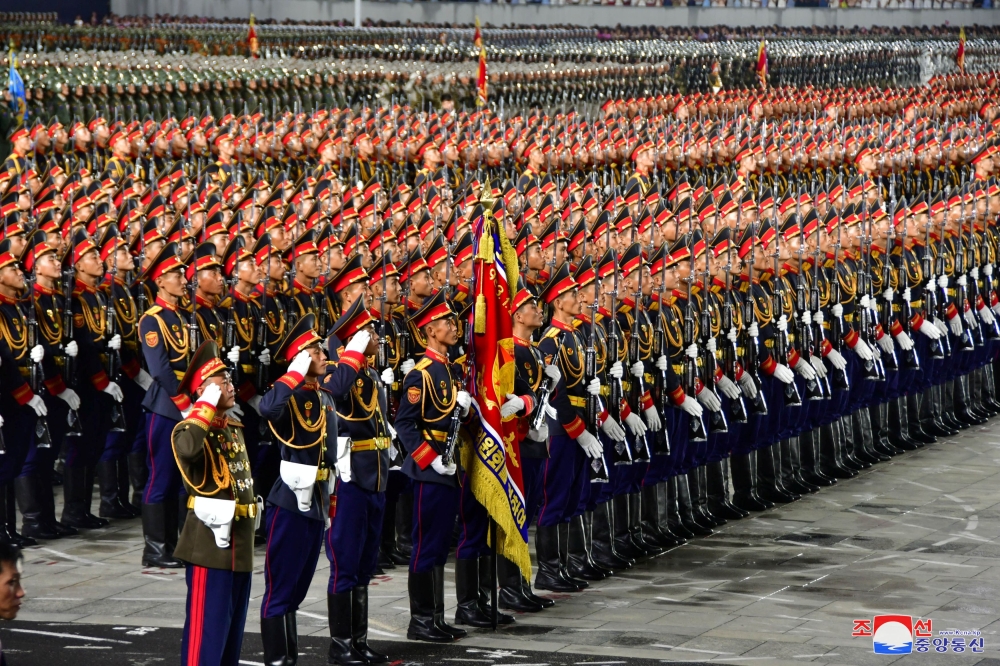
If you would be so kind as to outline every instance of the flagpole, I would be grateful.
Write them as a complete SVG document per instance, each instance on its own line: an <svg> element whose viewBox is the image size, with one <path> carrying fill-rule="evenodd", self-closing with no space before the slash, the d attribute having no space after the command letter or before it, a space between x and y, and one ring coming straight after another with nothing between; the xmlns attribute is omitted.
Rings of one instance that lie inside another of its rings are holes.
<svg viewBox="0 0 1000 666"><path fill-rule="evenodd" d="M491 516L489 524L491 549L492 554L490 571L491 579L491 618L492 628L495 633L498 625L498 603L497 586L498 582L497 577L498 558L497 545L497 523Z"/></svg>

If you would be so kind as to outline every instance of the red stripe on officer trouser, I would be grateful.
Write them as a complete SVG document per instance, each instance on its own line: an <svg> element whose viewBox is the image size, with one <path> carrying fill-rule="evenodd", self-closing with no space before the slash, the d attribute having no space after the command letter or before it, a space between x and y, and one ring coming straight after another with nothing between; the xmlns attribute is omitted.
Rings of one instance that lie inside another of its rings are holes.
<svg viewBox="0 0 1000 666"><path fill-rule="evenodd" d="M336 589L339 576L339 566L337 560L337 555L333 540L333 525L331 521L331 527L327 529L327 543L329 548L331 563L331 580L330 593L336 593ZM330 520L336 520L334 518Z"/></svg>
<svg viewBox="0 0 1000 666"><path fill-rule="evenodd" d="M546 459L543 475L542 485L543 487L543 495L542 502L538 517L535 524L539 526L547 508L548 502L548 488L547 479L549 468L549 459Z"/></svg>
<svg viewBox="0 0 1000 666"><path fill-rule="evenodd" d="M267 613L271 596L273 592L274 585L271 579L270 568L271 559L270 554L270 549L271 539L278 512L278 507L274 507L274 510L271 523L268 529L268 534L265 552L265 578L267 591L267 598L264 604L262 612L262 617L268 617Z"/></svg>
<svg viewBox="0 0 1000 666"><path fill-rule="evenodd" d="M147 437L148 456L150 468L150 473L143 499L143 503L149 503L149 495L154 484L156 471L155 466L155 457L153 451L153 440L152 436L155 418L155 414L149 414Z"/></svg>
<svg viewBox="0 0 1000 666"><path fill-rule="evenodd" d="M197 666L200 662L200 654L203 636L205 603L207 580L207 569L196 565L192 565L194 570L193 575L191 597L191 607L189 611L189 625L187 662L188 666Z"/></svg>
<svg viewBox="0 0 1000 666"><path fill-rule="evenodd" d="M419 566L419 560L421 547L423 542L422 521L422 499L425 483L420 483L417 502L417 523L418 537L415 546L415 550L412 555L412 570L416 571Z"/></svg>

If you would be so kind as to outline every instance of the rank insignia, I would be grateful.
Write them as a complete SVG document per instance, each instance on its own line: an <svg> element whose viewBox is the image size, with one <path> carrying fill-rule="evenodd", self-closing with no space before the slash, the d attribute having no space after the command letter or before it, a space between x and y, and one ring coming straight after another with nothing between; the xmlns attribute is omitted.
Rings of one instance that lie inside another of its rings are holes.
<svg viewBox="0 0 1000 666"><path fill-rule="evenodd" d="M158 334L154 331L149 331L145 336L145 341L148 347L156 347L158 343Z"/></svg>
<svg viewBox="0 0 1000 666"><path fill-rule="evenodd" d="M410 387L407 391L407 397L408 401L412 404L416 404L420 401L421 395L421 389L417 387Z"/></svg>

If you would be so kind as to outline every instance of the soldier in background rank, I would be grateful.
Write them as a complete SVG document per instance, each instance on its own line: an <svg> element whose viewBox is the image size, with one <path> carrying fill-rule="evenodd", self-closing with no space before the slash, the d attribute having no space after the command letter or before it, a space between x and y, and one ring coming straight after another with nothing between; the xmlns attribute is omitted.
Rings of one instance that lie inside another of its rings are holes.
<svg viewBox="0 0 1000 666"><path fill-rule="evenodd" d="M360 298L332 325L331 337L345 341L354 351L366 342L364 350L343 353L338 364L345 374L354 375L345 393L332 392L343 437L349 438L350 446L338 444L337 459L338 478L330 508L331 524L324 543L331 568L327 596L331 641L329 659L339 664L357 666L373 663L388 663L388 657L373 650L367 643L368 611L368 584L376 568L388 477L391 430L386 418L386 394L381 380L365 359L378 352L378 341L372 325L376 318ZM327 374L323 385L332 384L333 374Z"/></svg>
<svg viewBox="0 0 1000 666"><path fill-rule="evenodd" d="M322 339L314 330L315 317L308 313L288 331L275 353L274 360L289 364L287 371L262 398L260 405L261 416L266 419L280 450L280 476L269 492L264 525L267 533L265 560L265 585L261 606L261 629L265 664L294 664L298 658L296 611L307 593L321 549L323 532L329 520L331 474L336 460L329 446L337 446L337 420L332 398L319 382L327 370L327 358L321 347ZM360 368L364 360L360 353L350 350L345 354Z"/></svg>
<svg viewBox="0 0 1000 666"><path fill-rule="evenodd" d="M456 385L460 372L448 359L448 348L458 343L458 329L455 315L442 290L430 297L412 316L411 326L424 336L427 346L423 357L406 377L396 423L398 437L408 453L402 469L413 481L413 549L410 562L408 584L411 618L407 634L408 639L435 642L449 642L467 635L466 631L448 625L444 620L444 565L448 556L460 493L455 475L457 468L453 460L444 458L444 454L455 455L447 450L450 428L457 409L461 419L468 415L471 396Z"/></svg>
<svg viewBox="0 0 1000 666"><path fill-rule="evenodd" d="M193 408L174 430L171 437L173 451L188 494L186 519L174 554L186 564L187 597L185 626L181 646L181 665L186 666L238 666L250 596L253 565L253 535L260 508L256 500L240 423L226 414L235 406L235 393L231 377L219 355L219 347L212 341L207 341L195 352L178 390L194 400Z"/></svg>
<svg viewBox="0 0 1000 666"><path fill-rule="evenodd" d="M302 233L293 243L288 252L290 261L294 268L294 278L289 290L290 304L290 314L295 320L309 313L313 314L319 323L321 300L316 286L320 273L320 264L317 245L315 241L315 232L310 229ZM317 331L321 336L325 335L325 331Z"/></svg>
<svg viewBox="0 0 1000 666"><path fill-rule="evenodd" d="M196 318L200 340L211 340L222 348L224 344L224 320L225 309L223 301L225 296L225 284L222 274L222 266L214 244L207 242L200 244L195 250L191 262L186 269L187 282L196 281L194 314Z"/></svg>
<svg viewBox="0 0 1000 666"><path fill-rule="evenodd" d="M141 281L149 281L156 285L156 300L139 321L139 334L146 366L153 380L143 401L150 473L143 496L142 515L145 546L142 562L144 566L177 568L184 566L171 556L177 539L177 499L182 487L170 443L170 436L174 428L183 418L182 414L191 408L191 398L179 391L179 381L187 370L189 354L189 334L188 323L179 310L181 300L187 292L184 265L177 255L177 243L171 242L165 245L141 276Z"/></svg>

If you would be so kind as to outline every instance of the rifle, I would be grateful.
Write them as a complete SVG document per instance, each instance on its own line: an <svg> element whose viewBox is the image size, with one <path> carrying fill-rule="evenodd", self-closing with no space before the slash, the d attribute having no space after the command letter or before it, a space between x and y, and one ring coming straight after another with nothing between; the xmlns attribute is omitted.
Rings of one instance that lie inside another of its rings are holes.
<svg viewBox="0 0 1000 666"><path fill-rule="evenodd" d="M757 396L751 403L751 409L752 413L760 416L767 415L768 409L762 386L762 382L759 375L759 351L757 338L748 336L745 351L745 364L744 371L750 374L757 386ZM748 267L748 293L743 318L744 322L756 323L755 298L753 293L754 285L756 238L751 234L750 260ZM741 215L741 206L738 210L738 228ZM748 226L754 224L750 222Z"/></svg>
<svg viewBox="0 0 1000 666"><path fill-rule="evenodd" d="M28 281L27 287L30 297L30 302L28 307L27 328L27 348L29 352L38 344L39 334L36 309L37 305L37 298L35 287L37 276L34 264ZM52 444L51 434L46 416L38 416L35 427L36 445L38 449L50 449ZM41 380L41 372L40 363L31 362L29 382L33 392L40 395L44 390L44 386ZM5 444L0 440L0 451L6 452Z"/></svg>
<svg viewBox="0 0 1000 666"><path fill-rule="evenodd" d="M784 311L784 299L785 291L782 286L779 267L781 233L777 232L775 236L775 249L772 256L773 260L772 317L785 318ZM787 333L787 318L785 331L779 324L774 343L774 357L780 362L786 362L788 355L789 341ZM803 403L795 381L783 385L784 402L786 406L798 406ZM777 206L772 208L774 230L778 231L777 218Z"/></svg>
<svg viewBox="0 0 1000 666"><path fill-rule="evenodd" d="M913 332L911 320L913 314L910 299L909 264L907 257L907 220L904 212L902 224L899 265L898 269L899 273L898 284L901 290L900 316L902 320L901 324L905 333L913 340ZM920 370L920 360L915 346L908 350L901 350L905 367L916 370ZM895 197L895 177L890 184L890 207L893 212L890 222L891 227L893 224L897 203ZM899 204L899 208L905 211L906 202L904 198ZM891 258L891 254L887 259Z"/></svg>
<svg viewBox="0 0 1000 666"><path fill-rule="evenodd" d="M701 349L703 362L704 390L716 393L715 384L717 361L715 355L709 345L714 339L712 324L711 308L709 300L712 296L711 287L710 252L711 253L710 243L706 243L705 254L705 260L702 283L704 288L701 301L700 319ZM723 433L728 432L728 425L724 410L714 411L709 410L709 433ZM693 274L695 258L692 254L692 274ZM718 214L715 217L717 225Z"/></svg>
<svg viewBox="0 0 1000 666"><path fill-rule="evenodd" d="M923 255L921 262L922 271L926 281L923 295L922 312L925 319L930 320L936 316L937 308L937 293L931 282L934 278L934 269L932 261L931 240L932 219L928 213L928 221L925 227L925 243ZM945 357L943 342L940 338L929 340L929 348L932 359L941 359Z"/></svg>
<svg viewBox="0 0 1000 666"><path fill-rule="evenodd" d="M863 258L858 273L857 296L867 296L870 301L872 296L871 245L871 220L866 199L862 199L861 222L861 251ZM863 361L866 380L879 381L884 381L885 375L880 356L880 350L874 342L874 326L868 307L861 307L858 316L859 331L860 338L872 349L873 359L869 361ZM867 233L864 227L867 219Z"/></svg>
<svg viewBox="0 0 1000 666"><path fill-rule="evenodd" d="M619 361L619 335L617 319L617 300L619 284L619 276L617 250L610 247L610 222L606 230L606 241L608 249L612 254L613 268L613 288L610 294L610 315L608 319L608 339L607 364L609 368ZM608 404L609 418L613 418L620 423L621 403L624 393L624 387L620 377L610 382ZM621 442L615 442L613 461L614 465L630 464L633 462L632 453L627 441ZM615 215L617 215L617 187L615 193Z"/></svg>
<svg viewBox="0 0 1000 666"><path fill-rule="evenodd" d="M802 319L808 310L805 287L805 275L802 268L805 245L804 230L802 226L802 220L800 203L801 191L796 195L796 221L800 234L800 241L798 252L799 274L795 275L795 287L796 310L800 317L793 317L792 323L796 330L796 346L801 357L811 366L812 346L812 335L811 326L806 325ZM825 398L823 388L817 376L810 379L805 380L806 400L821 400Z"/></svg>
<svg viewBox="0 0 1000 666"><path fill-rule="evenodd" d="M117 312L114 304L115 298L116 279L118 274L117 247L118 238L117 233L113 233L114 242L112 266L110 272L111 279L106 304L105 338L108 342L114 337L119 329L117 318ZM108 348L107 353L106 371L109 378L116 383L120 380L121 361L120 350ZM123 410L119 402L112 400L111 413L111 432L126 432L126 424Z"/></svg>
<svg viewBox="0 0 1000 666"><path fill-rule="evenodd" d="M668 254L665 240L664 239L661 275L661 282L658 292L658 306L657 319L653 334L653 354L658 360L660 356L667 356L669 361L669 350L664 323L666 315L664 311L666 305L664 297ZM669 408L673 407L669 394L666 389L668 377L666 369L661 369L655 376L654 386L656 390L661 412L665 417ZM654 434L653 443L653 455L669 455L671 451L669 437L666 426Z"/></svg>
<svg viewBox="0 0 1000 666"><path fill-rule="evenodd" d="M964 320L965 308L969 299L967 284L967 260L964 236L965 202L965 196L967 192L967 186L963 186L960 192L961 203L959 223L958 244L954 273L956 277L956 306L958 310L959 317L962 321L963 330L959 343L959 348L963 351L971 351L975 349L976 344L971 331L972 327Z"/></svg>
<svg viewBox="0 0 1000 666"><path fill-rule="evenodd" d="M685 362L683 386L686 394L696 396L699 381L696 356L687 353L688 348L695 343L695 324L693 298L693 283L695 279L694 265L695 261L694 250L693 219L689 218L688 244L690 269L689 274L685 279L687 283L687 296L684 323L683 345L685 352ZM689 415L689 441L696 442L707 441L707 433L702 416Z"/></svg>
<svg viewBox="0 0 1000 666"><path fill-rule="evenodd" d="M722 331L727 332L735 327L735 309L733 305L733 298L731 278L732 262L732 243L728 241L726 249L727 262L725 268L725 295L723 299L720 326ZM737 343L735 339L730 340L727 335L726 340L723 344L723 369L728 378L736 377L736 368L738 361ZM741 394L738 399L730 401L730 416L735 423L746 423L748 418L746 405ZM739 228L739 208L737 208L737 231Z"/></svg>
<svg viewBox="0 0 1000 666"><path fill-rule="evenodd" d="M262 395L267 391L269 382L268 366L259 361L261 354L268 349L267 340L267 333L269 328L267 320L267 303L270 280L271 241L269 234L264 234L267 238L268 248L264 273L260 312L260 316L257 323L253 354L256 365L255 388L258 394ZM260 446L271 445L270 429L266 419L260 419L259 431L260 437Z"/></svg>

